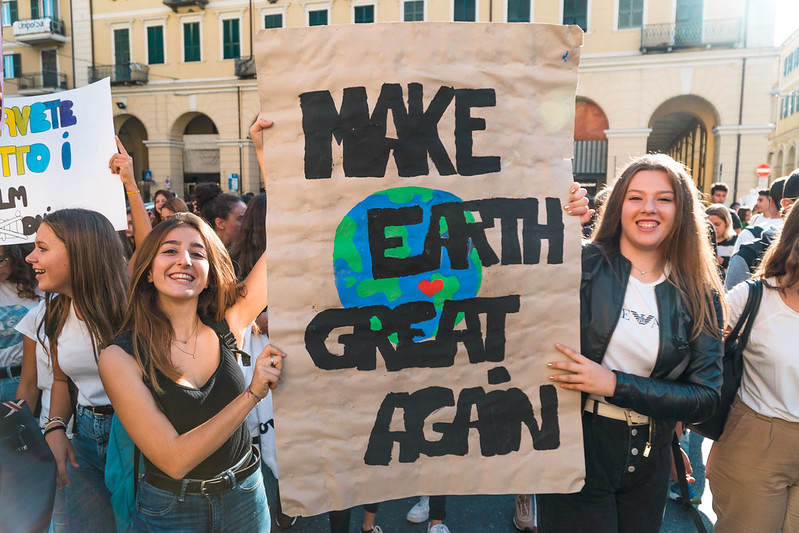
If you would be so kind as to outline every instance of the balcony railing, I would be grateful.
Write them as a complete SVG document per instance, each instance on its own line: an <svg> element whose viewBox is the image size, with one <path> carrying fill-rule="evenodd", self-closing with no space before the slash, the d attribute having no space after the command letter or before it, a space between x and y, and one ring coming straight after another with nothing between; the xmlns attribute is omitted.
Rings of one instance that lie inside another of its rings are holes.
<svg viewBox="0 0 799 533"><path fill-rule="evenodd" d="M148 83L148 78L149 66L140 63L128 62L128 63L117 65L100 65L89 68L89 78L93 82L110 76L112 85L131 85L144 84Z"/></svg>
<svg viewBox="0 0 799 533"><path fill-rule="evenodd" d="M240 57L235 60L235 75L240 78L252 78L256 77L256 65L254 56L249 56L247 57Z"/></svg>
<svg viewBox="0 0 799 533"><path fill-rule="evenodd" d="M18 20L13 23L13 34L16 41L32 44L59 42L59 43L66 42L64 23L62 20L49 18L37 18L33 19Z"/></svg>
<svg viewBox="0 0 799 533"><path fill-rule="evenodd" d="M689 48L732 47L742 43L742 19L721 19L715 20L648 25L643 26L641 34L641 43L640 50L644 53L651 51L663 51L670 52L674 49L681 48Z"/></svg>
<svg viewBox="0 0 799 533"><path fill-rule="evenodd" d="M35 95L67 89L67 74L55 71L43 71L43 72L20 75L16 80L19 94L24 95Z"/></svg>
<svg viewBox="0 0 799 533"><path fill-rule="evenodd" d="M163 0L163 4L171 8L176 13L180 8L185 8L198 7L201 9L205 9L205 7L209 2L209 0Z"/></svg>

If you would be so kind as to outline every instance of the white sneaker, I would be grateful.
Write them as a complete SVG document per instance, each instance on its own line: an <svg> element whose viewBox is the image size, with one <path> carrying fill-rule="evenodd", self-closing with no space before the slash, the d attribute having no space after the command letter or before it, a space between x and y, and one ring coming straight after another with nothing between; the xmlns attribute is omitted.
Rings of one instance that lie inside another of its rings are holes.
<svg viewBox="0 0 799 533"><path fill-rule="evenodd" d="M422 523L428 520L429 516L429 496L422 496L419 501L411 509L406 516L406 520L412 523Z"/></svg>
<svg viewBox="0 0 799 533"><path fill-rule="evenodd" d="M428 527L428 533L451 533L447 526L442 523L440 524L432 525Z"/></svg>

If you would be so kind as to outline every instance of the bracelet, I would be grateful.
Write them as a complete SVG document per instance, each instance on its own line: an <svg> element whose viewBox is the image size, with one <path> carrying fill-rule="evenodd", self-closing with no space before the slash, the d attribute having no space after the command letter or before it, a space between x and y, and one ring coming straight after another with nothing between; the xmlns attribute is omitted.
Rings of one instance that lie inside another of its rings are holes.
<svg viewBox="0 0 799 533"><path fill-rule="evenodd" d="M42 429L46 431L51 429L55 427L63 427L65 430L67 426L64 422L55 420L54 421L48 422Z"/></svg>
<svg viewBox="0 0 799 533"><path fill-rule="evenodd" d="M126 191L126 194L129 195L140 194L140 190L136 189L138 190L130 191Z"/></svg>
<svg viewBox="0 0 799 533"><path fill-rule="evenodd" d="M66 426L57 425L49 428L44 431L44 436L45 436L49 433L58 430L62 430L66 432Z"/></svg>
<svg viewBox="0 0 799 533"><path fill-rule="evenodd" d="M253 396L256 400L258 404L262 399L262 398L257 395L248 387L247 390L247 392Z"/></svg>

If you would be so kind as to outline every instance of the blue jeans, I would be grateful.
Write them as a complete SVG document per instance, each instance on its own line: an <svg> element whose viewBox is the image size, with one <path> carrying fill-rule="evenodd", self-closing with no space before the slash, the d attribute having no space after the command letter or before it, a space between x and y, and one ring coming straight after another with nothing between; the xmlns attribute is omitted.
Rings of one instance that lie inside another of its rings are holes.
<svg viewBox="0 0 799 533"><path fill-rule="evenodd" d="M222 533L241 531L256 533L269 533L271 526L269 511L261 472L258 468L254 473L221 494L210 496L195 494L178 494L153 487L144 479L139 484L136 505L136 509L130 531L148 533L152 532L193 533L197 532Z"/></svg>
<svg viewBox="0 0 799 533"><path fill-rule="evenodd" d="M9 377L5 376L0 379L0 401L11 401L16 399L16 393L18 384L20 380L20 377ZM34 404L33 406L29 406L32 412L36 407Z"/></svg>
<svg viewBox="0 0 799 533"><path fill-rule="evenodd" d="M582 419L586 473L585 484L581 492L570 494L541 494L537 495L539 524L542 533L569 533L587 531L594 533L656 533L660 532L667 495L668 479L671 463L671 441L674 430L655 432L649 458L642 457L649 435L647 425L628 426L626 422L584 412Z"/></svg>
<svg viewBox="0 0 799 533"><path fill-rule="evenodd" d="M88 531L97 532L115 532L116 528L110 497L110 492L105 484L104 475L107 448L112 416L96 415L78 404L72 443L79 468L73 468L67 462L67 474L71 483L66 489L67 518L69 531L80 533Z"/></svg>

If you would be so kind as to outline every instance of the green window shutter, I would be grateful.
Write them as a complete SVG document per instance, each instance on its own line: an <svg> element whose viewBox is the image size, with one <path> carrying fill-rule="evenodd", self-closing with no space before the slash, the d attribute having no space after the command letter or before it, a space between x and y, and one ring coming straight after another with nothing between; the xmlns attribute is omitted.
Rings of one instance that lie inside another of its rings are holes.
<svg viewBox="0 0 799 533"><path fill-rule="evenodd" d="M531 22L530 7L531 0L508 0L508 7L507 22Z"/></svg>
<svg viewBox="0 0 799 533"><path fill-rule="evenodd" d="M366 5L364 6L354 6L354 23L374 23L374 5Z"/></svg>
<svg viewBox="0 0 799 533"><path fill-rule="evenodd" d="M404 14L403 21L424 21L424 0L412 0L404 2Z"/></svg>
<svg viewBox="0 0 799 533"><path fill-rule="evenodd" d="M476 11L475 0L454 0L454 21L476 21Z"/></svg>
<svg viewBox="0 0 799 533"><path fill-rule="evenodd" d="M40 18L39 7L39 1L37 0L31 0L31 17L32 19L36 19Z"/></svg>
<svg viewBox="0 0 799 533"><path fill-rule="evenodd" d="M228 19L223 21L223 59L231 59L240 57L239 21L238 19Z"/></svg>
<svg viewBox="0 0 799 533"><path fill-rule="evenodd" d="M328 25L328 14L327 10L317 10L315 11L311 11L308 13L309 17L309 26L313 26Z"/></svg>
<svg viewBox="0 0 799 533"><path fill-rule="evenodd" d="M148 50L148 64L164 64L164 49L163 26L151 26L147 28Z"/></svg>
<svg viewBox="0 0 799 533"><path fill-rule="evenodd" d="M264 28L267 29L279 28L283 27L283 20L282 14L272 14L270 15L265 15L264 20Z"/></svg>
<svg viewBox="0 0 799 533"><path fill-rule="evenodd" d="M577 25L581 27L583 31L587 31L587 0L563 0L563 24L570 25Z"/></svg>
<svg viewBox="0 0 799 533"><path fill-rule="evenodd" d="M184 62L192 62L201 61L200 44L200 31L199 22L192 23L184 23Z"/></svg>

